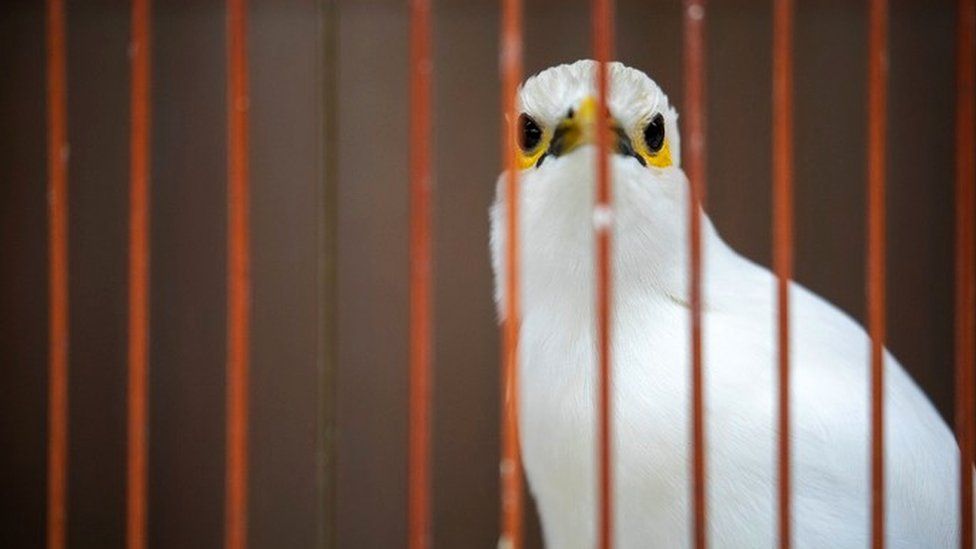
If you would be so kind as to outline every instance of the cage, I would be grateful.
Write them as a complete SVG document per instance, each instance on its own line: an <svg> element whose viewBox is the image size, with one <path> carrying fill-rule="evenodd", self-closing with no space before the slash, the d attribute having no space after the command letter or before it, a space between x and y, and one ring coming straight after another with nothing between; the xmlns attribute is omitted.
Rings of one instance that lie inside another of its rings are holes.
<svg viewBox="0 0 976 549"><path fill-rule="evenodd" d="M605 22L588 2L515 2L423 1L133 2L7 2L0 10L0 190L0 358L4 396L0 401L0 530L4 546L320 547L493 546L507 527L500 512L499 460L506 431L500 417L502 340L492 301L487 212L503 165L500 60L522 59L522 78L559 62L594 57L591 25ZM711 219L732 247L770 269L792 265L792 277L866 325L887 322L884 340L949 423L963 432L963 459L972 459L973 2L966 1L836 3L825 0L697 2L616 0L607 39L615 58L649 73L669 94L686 124L699 120L706 145L697 178ZM874 321L865 291L869 263L868 166L882 169L884 224L887 256L879 259L887 290L874 297ZM429 438L412 439L421 459L409 467L412 344L415 362L429 366L429 406ZM428 232L411 233L411 153L431 174ZM792 207L791 239L777 239L775 182L792 182ZM429 300L411 303L411 266L429 249ZM543 542L531 498L524 503L524 544L534 548ZM504 29L523 37L520 50L499 50ZM774 75L786 75L786 85L774 102ZM776 252L792 249L792 262L776 263ZM871 146L882 146L880 163L868 160ZM520 13L523 30L502 23ZM419 74L430 86L412 89Z"/></svg>

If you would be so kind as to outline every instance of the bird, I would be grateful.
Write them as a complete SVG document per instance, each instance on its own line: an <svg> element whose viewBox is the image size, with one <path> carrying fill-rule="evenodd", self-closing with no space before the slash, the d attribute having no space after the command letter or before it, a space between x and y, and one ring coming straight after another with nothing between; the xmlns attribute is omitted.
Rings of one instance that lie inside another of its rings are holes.
<svg viewBox="0 0 976 549"><path fill-rule="evenodd" d="M606 66L609 92L602 114L597 97L598 62L582 60L548 68L526 80L518 89L514 152L517 156L520 274L518 324L518 438L528 487L537 504L545 546L556 549L595 548L598 533L596 303L594 212L598 125L604 115L610 128L609 167L613 195L608 217L611 225L611 444L614 547L622 548L681 548L693 546L691 451L691 368L688 230L690 183L682 170L678 114L659 85L643 72L614 61ZM706 455L706 537L711 547L752 549L777 546L777 413L776 276L738 253L723 240L705 212L700 210L703 276L701 307ZM791 280L788 290L790 302L792 545L799 548L863 548L871 544L870 399L870 339L861 325L825 299ZM958 548L958 447L951 430L896 358L884 350L885 536L889 548ZM506 174L501 173L490 210L490 247L498 319L506 320Z"/></svg>

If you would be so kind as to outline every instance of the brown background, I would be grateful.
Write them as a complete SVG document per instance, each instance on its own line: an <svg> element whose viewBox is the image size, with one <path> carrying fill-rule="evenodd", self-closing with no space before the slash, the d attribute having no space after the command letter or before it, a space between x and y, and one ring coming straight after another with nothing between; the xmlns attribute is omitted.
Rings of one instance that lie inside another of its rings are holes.
<svg viewBox="0 0 976 549"><path fill-rule="evenodd" d="M406 105L407 17L405 1L342 2L336 20L315 1L252 1L250 32L254 273L250 538L254 547L311 547L334 536L340 547L398 547L405 535L407 294ZM224 21L221 2L167 1L154 7L150 535L156 547L218 547L222 536L224 381L225 188ZM498 168L497 3L444 0L436 8L436 365L434 451L435 546L494 548L497 528L497 348L487 247L487 210ZM123 1L69 2L71 361L69 540L71 547L119 547L124 537L126 274L128 135L128 5ZM6 1L0 12L0 546L40 547L44 536L46 396L46 258L43 10L40 2ZM945 414L951 414L954 1L892 0L889 125L889 345ZM797 279L859 318L863 317L866 11L862 3L800 0L796 23ZM709 22L709 210L723 235L744 254L768 265L770 257L770 3L736 0L712 3ZM651 74L682 109L680 1L618 1L618 58ZM526 1L527 71L587 56L589 40L588 6L581 0ZM332 478L318 470L328 411L337 416L336 530L327 529L322 501ZM331 259L337 267L337 347L323 345L331 326L320 310ZM326 211L338 209L338 256L324 258ZM322 386L330 359L336 357L335 386ZM336 119L325 105L330 89L338 93ZM337 27L335 63L326 51ZM325 140L331 127L338 130L335 150Z"/></svg>

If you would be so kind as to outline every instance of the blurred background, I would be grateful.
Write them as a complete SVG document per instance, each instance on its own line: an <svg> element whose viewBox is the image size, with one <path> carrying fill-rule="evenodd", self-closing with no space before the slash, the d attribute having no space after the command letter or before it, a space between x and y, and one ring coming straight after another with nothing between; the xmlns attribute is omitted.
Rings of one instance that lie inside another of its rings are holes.
<svg viewBox="0 0 976 549"><path fill-rule="evenodd" d="M405 1L251 0L249 21L253 270L251 396L250 543L257 548L336 546L355 548L404 547L406 527L407 267L407 6ZM150 543L157 547L220 547L223 536L226 201L225 15L222 1L157 1L153 11L150 482ZM490 0L435 0L436 319L433 478L434 546L495 548L498 528L498 346L487 245L487 213L499 167L498 5ZM129 5L124 1L68 2L70 346L69 546L120 547L124 543L128 188ZM42 2L7 0L0 5L0 546L41 547L44 540L47 372L47 285L44 12ZM888 345L948 419L952 417L952 227L955 1L891 0L888 142ZM798 0L796 21L796 277L859 320L864 318L866 91L866 8L863 3ZM708 210L722 235L743 255L770 264L771 5L757 0L712 2L708 20ZM652 75L682 111L680 0L617 0L617 58ZM526 1L526 72L589 56L589 6L582 0ZM529 510L530 547L539 545L534 509Z"/></svg>

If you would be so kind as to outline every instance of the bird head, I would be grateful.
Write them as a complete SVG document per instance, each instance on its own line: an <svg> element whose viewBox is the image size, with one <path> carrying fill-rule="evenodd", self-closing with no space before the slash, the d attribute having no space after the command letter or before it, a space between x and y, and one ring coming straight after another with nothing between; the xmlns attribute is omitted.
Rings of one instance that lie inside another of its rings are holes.
<svg viewBox="0 0 976 549"><path fill-rule="evenodd" d="M611 91L607 104L608 111L601 114L596 93L596 62L580 61L571 65L562 65L547 70L529 79L521 89L519 95L520 113L516 122L517 142L512 144L516 151L519 167L523 170L542 169L546 161L569 155L586 145L595 146L601 116L606 117L612 136L611 149L615 154L630 158L642 166L662 169L674 166L678 160L679 142L676 124L677 117L660 88L642 72L614 63L609 65L608 75Z"/></svg>
<svg viewBox="0 0 976 549"><path fill-rule="evenodd" d="M606 111L601 112L597 98L597 62L584 60L550 68L528 79L518 92L517 142L511 144L518 159L522 281L523 301L527 307L538 295L559 299L557 293L592 296L594 245L593 230L598 128L604 117L611 131L609 163L613 198L611 213L614 254L614 279L618 293L632 287L684 295L688 183L680 167L680 143L676 113L661 88L643 72L614 62L607 66L609 92ZM505 176L499 176L497 197L492 213L493 260L496 277L496 300L501 308L504 300Z"/></svg>

